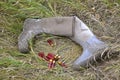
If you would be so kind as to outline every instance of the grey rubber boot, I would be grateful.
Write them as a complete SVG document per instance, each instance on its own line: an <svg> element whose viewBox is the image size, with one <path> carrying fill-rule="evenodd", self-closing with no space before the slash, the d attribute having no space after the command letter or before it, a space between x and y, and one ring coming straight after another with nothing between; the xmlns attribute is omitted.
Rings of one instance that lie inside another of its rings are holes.
<svg viewBox="0 0 120 80"><path fill-rule="evenodd" d="M20 35L18 39L18 47L21 53L22 52L27 52L29 51L28 44L28 40L29 40L36 35L42 33L47 33L55 35L66 36L68 37L83 47L83 51L82 55L78 57L78 58L73 64L73 68L77 70L79 70L81 66L86 67L89 62L93 60L94 57L96 57L96 58L100 56L102 52L98 54L97 53L97 52L102 50L106 48L107 47L105 43L97 39L96 37L91 31L78 17L74 16L70 17L54 17L50 18L36 19L27 19L24 24L23 29L23 31Z"/></svg>

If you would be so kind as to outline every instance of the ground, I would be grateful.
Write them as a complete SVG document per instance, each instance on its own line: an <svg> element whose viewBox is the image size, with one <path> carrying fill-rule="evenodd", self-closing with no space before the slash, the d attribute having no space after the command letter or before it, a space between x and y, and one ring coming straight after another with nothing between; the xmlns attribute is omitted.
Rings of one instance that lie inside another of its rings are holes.
<svg viewBox="0 0 120 80"><path fill-rule="evenodd" d="M0 3L0 80L53 80L120 80L120 26L120 0L1 0ZM47 64L48 63L41 59L37 56L37 53L42 51L46 53L50 52L60 54L63 58L67 65L70 66L73 61L82 53L82 47L77 44L73 42L69 39L65 37L61 37L47 34L42 34L35 37L34 41L33 43L32 41L30 46L32 51L26 54L20 53L18 50L17 40L19 35L22 31L22 26L24 22L25 19L30 18L40 18L56 16L73 16L73 15L77 16L84 22L85 22L94 33L97 37L109 45L110 48L107 56L95 65L90 67L91 68L83 68L79 71L74 71L71 67L65 68L63 68L57 65L54 69L50 70L48 69ZM49 39L53 39L56 44L56 46L52 47L45 41Z"/></svg>

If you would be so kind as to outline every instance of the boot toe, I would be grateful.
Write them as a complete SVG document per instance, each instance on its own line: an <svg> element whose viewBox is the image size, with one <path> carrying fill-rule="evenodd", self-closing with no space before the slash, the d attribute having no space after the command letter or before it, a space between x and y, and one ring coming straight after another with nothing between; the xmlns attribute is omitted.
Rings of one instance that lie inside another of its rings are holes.
<svg viewBox="0 0 120 80"><path fill-rule="evenodd" d="M105 54L107 52L107 48L105 51L105 48L101 48L103 49L100 49L92 53L87 53L90 51L83 51L83 54L74 62L72 67L73 67L74 70L80 70L81 67L87 68L90 67L90 64L93 64L91 65L95 64L98 59L101 59L102 55L103 57L107 54ZM102 54L103 52L104 54Z"/></svg>

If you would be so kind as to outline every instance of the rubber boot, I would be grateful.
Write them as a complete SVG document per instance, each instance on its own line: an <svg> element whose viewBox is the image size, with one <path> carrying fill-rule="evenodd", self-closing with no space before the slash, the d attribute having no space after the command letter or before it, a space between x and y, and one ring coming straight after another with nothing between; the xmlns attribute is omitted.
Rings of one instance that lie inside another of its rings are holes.
<svg viewBox="0 0 120 80"><path fill-rule="evenodd" d="M53 17L51 18L35 19L26 19L23 26L23 31L20 35L18 39L18 45L19 51L24 53L29 51L29 50L28 46L29 48L28 42L31 38L38 34L45 33L53 34L53 35L68 36L73 36L73 32L74 28L73 30L74 22L74 17Z"/></svg>
<svg viewBox="0 0 120 80"><path fill-rule="evenodd" d="M20 51L23 52L27 52L29 51L28 46L28 40L35 36L36 35L42 33L47 33L55 35L66 36L70 38L77 43L83 47L83 51L82 55L77 58L73 64L73 68L77 70L79 70L81 66L85 67L90 61L92 61L93 57L100 57L98 56L102 54L101 53L97 54L97 52L102 50L106 48L106 44L98 39L96 37L91 31L80 19L75 16L71 17L55 17L51 18L35 19L27 19L24 24L23 29L23 31L19 37L18 42L18 46Z"/></svg>
<svg viewBox="0 0 120 80"><path fill-rule="evenodd" d="M73 68L77 70L79 70L81 66L82 67L89 67L89 65L88 65L90 62L93 63L95 58L97 59L98 58L102 55L101 54L106 47L107 49L107 45L103 42L96 38L96 37L87 26L87 25L84 24L81 20L76 17L75 18L75 27L74 36L69 38L71 38L71 39L82 46L83 50L82 55L77 58L73 64Z"/></svg>

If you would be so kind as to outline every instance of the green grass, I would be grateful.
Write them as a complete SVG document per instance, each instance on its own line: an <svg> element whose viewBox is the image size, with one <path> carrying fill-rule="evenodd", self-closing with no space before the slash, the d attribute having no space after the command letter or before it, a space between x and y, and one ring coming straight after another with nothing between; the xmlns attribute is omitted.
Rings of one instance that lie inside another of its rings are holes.
<svg viewBox="0 0 120 80"><path fill-rule="evenodd" d="M120 78L120 60L119 56L120 48L120 31L120 21L119 23L120 15L120 1L118 0L66 0L1 0L0 3L0 80L53 80L98 80L96 79L105 80L119 80ZM107 43L111 46L111 49L110 54L115 53L113 54L118 54L117 56L111 57L107 60L103 61L96 66L91 67L88 69L81 69L81 71L75 71L70 67L67 69L61 68L61 67L57 65L53 70L48 70L47 66L47 62L44 61L37 57L37 53L41 51L43 51L46 53L51 52L60 54L64 59L68 65L77 57L82 53L82 51L81 47L73 42L69 39L64 37L60 37L46 34L38 35L34 43L35 44L31 43L31 47L32 51L27 54L23 54L18 51L17 41L19 35L22 31L22 26L24 22L25 19L30 18L40 18L56 16L73 16L71 15L75 15L77 16L86 23L95 34L101 39ZM50 38L51 38L55 41L57 45L54 47L50 47L45 41Z"/></svg>

